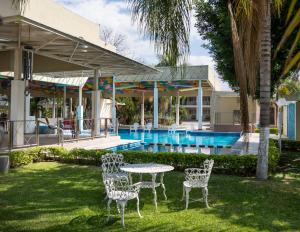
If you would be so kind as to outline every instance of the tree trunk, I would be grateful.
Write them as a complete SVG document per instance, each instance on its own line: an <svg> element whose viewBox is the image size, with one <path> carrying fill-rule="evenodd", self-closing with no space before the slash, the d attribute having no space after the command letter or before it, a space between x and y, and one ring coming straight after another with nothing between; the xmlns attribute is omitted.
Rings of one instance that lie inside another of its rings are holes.
<svg viewBox="0 0 300 232"><path fill-rule="evenodd" d="M268 160L269 138L270 110L270 92L271 70L271 27L270 0L264 0L265 7L264 8L265 12L264 16L263 21L261 37L260 66L260 130L259 147L257 165L257 169L256 176L258 179L265 180L268 178Z"/></svg>

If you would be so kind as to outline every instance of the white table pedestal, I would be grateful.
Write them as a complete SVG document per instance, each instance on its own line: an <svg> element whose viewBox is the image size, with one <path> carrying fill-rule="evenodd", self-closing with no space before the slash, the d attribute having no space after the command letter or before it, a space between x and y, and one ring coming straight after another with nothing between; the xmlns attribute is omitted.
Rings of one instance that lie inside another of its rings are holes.
<svg viewBox="0 0 300 232"><path fill-rule="evenodd" d="M132 174L140 174L140 176L141 188L145 188L152 189L154 197L153 201L154 201L155 208L157 209L157 197L156 188L161 186L163 190L163 194L166 201L167 200L166 191L166 189L164 183L164 173L170 171L174 170L174 167L167 165L157 164L152 163L148 164L132 164L126 165L123 167L121 167L121 170L129 173L129 180L132 185ZM143 174L150 174L152 178L151 177L151 181L143 181L142 178ZM160 180L158 184L156 180L157 175L160 175Z"/></svg>

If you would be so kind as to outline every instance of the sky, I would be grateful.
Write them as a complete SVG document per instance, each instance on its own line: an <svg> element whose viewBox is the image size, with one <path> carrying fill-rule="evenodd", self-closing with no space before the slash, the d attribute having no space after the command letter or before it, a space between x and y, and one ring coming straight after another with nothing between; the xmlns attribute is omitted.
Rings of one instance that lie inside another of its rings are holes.
<svg viewBox="0 0 300 232"><path fill-rule="evenodd" d="M144 64L152 65L159 63L155 52L154 45L148 39L143 37L139 31L137 25L132 22L130 12L125 0L55 0L62 4L67 8L88 19L101 25L99 27L106 27L111 29L116 32L126 36L126 44L129 50L128 57L142 60ZM190 48L191 53L188 60L188 64L193 65L208 65L214 70L214 63L207 50L201 46L206 42L202 40L195 27L196 19L193 17L191 21ZM227 84L223 83L222 85L225 90L229 88Z"/></svg>

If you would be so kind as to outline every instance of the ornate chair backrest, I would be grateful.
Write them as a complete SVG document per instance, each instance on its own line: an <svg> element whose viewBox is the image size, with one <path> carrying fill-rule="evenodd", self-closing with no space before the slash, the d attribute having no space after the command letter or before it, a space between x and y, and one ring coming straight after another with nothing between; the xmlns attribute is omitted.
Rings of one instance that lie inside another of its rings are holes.
<svg viewBox="0 0 300 232"><path fill-rule="evenodd" d="M214 162L214 160L205 160L203 164L203 169L199 168L189 168L185 169L185 174L186 174L185 178L187 182L188 180L190 184L195 187L203 186L207 186L210 176Z"/></svg>
<svg viewBox="0 0 300 232"><path fill-rule="evenodd" d="M124 165L123 156L122 154L111 153L107 153L109 154L102 155L101 159L102 161L102 168L103 174L104 176L108 174L112 174L121 172L120 167Z"/></svg>
<svg viewBox="0 0 300 232"><path fill-rule="evenodd" d="M130 185L128 178L124 177L121 177L116 179L112 179L110 178L105 180L104 185L105 183L105 188L108 196L114 199L115 200L127 200L131 198L130 194L134 194L139 192L139 185Z"/></svg>

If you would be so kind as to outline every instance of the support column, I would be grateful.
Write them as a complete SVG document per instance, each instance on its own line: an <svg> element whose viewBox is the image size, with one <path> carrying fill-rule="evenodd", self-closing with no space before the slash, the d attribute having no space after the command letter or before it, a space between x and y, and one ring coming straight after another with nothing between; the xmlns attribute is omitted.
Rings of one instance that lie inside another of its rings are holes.
<svg viewBox="0 0 300 232"><path fill-rule="evenodd" d="M78 103L76 111L76 115L78 123L78 127L79 133L83 130L83 113L82 96L82 90L83 86L79 86Z"/></svg>
<svg viewBox="0 0 300 232"><path fill-rule="evenodd" d="M116 107L116 101L115 97L116 99L115 86L115 76L113 76L113 84L112 99L112 126L115 133L116 133L117 125Z"/></svg>
<svg viewBox="0 0 300 232"><path fill-rule="evenodd" d="M25 95L25 119L26 121L30 120L30 106L31 96L29 93L26 97Z"/></svg>
<svg viewBox="0 0 300 232"><path fill-rule="evenodd" d="M24 145L24 130L25 108L25 81L22 80L22 48L16 48L14 54L14 80L11 81L10 108L10 121L12 121L11 128L10 126L11 131L12 145L15 146L20 146Z"/></svg>
<svg viewBox="0 0 300 232"><path fill-rule="evenodd" d="M100 134L100 99L99 80L100 74L99 70L94 70L93 88L92 95L92 119L94 120L92 136L99 136Z"/></svg>
<svg viewBox="0 0 300 232"><path fill-rule="evenodd" d="M198 130L202 130L202 114L203 116L202 109L203 111L202 106L202 92L201 79L199 82L198 92L197 101L197 107L198 123Z"/></svg>
<svg viewBox="0 0 300 232"><path fill-rule="evenodd" d="M180 97L179 92L177 92L176 101L176 125L179 126L180 124Z"/></svg>
<svg viewBox="0 0 300 232"><path fill-rule="evenodd" d="M145 116L144 111L144 106L145 98L145 94L146 93L142 92L142 96L141 111L141 126L144 127L145 125L144 120L145 122L144 114Z"/></svg>
<svg viewBox="0 0 300 232"><path fill-rule="evenodd" d="M67 103L66 105L67 97L67 88L68 87L64 86L63 101L63 118L67 118Z"/></svg>
<svg viewBox="0 0 300 232"><path fill-rule="evenodd" d="M56 118L56 101L55 97L53 97L52 102L52 118Z"/></svg>
<svg viewBox="0 0 300 232"><path fill-rule="evenodd" d="M210 105L210 128L213 129L215 124L215 118L216 116L215 117L216 113L215 111L216 107L216 100L215 102L216 96L215 91L212 91Z"/></svg>
<svg viewBox="0 0 300 232"><path fill-rule="evenodd" d="M26 96L25 94L25 126L24 124L25 129L25 133L33 133L34 131L35 125L35 121L33 121L33 120L30 116L30 105L31 95L29 94Z"/></svg>
<svg viewBox="0 0 300 232"><path fill-rule="evenodd" d="M70 109L69 107L70 118L73 118L74 114L73 113L73 100L72 96L69 100L70 107L69 105Z"/></svg>
<svg viewBox="0 0 300 232"><path fill-rule="evenodd" d="M154 104L153 108L154 110L153 114L154 120L153 119L154 123L154 129L158 129L158 93L157 82L155 82L154 85Z"/></svg>

